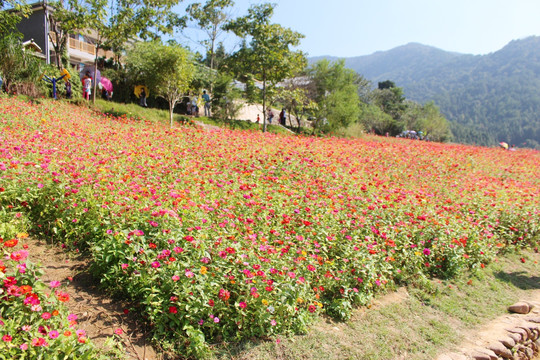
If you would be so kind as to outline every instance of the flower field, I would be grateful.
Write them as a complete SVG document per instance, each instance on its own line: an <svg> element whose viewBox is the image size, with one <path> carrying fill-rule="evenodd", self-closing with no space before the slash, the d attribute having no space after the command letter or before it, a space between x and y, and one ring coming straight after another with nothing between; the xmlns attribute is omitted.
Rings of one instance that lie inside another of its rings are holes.
<svg viewBox="0 0 540 360"><path fill-rule="evenodd" d="M540 224L540 153L533 151L516 151L383 138L352 139L292 137L229 130L206 132L192 128L174 128L122 118L105 117L82 108L49 101L34 105L14 98L0 98L0 210L25 226L31 233L70 247L89 251L93 260L92 271L105 286L133 302L153 328L154 338L166 350L204 358L213 342L304 331L314 317L323 312L340 319L348 319L354 306L364 304L380 289L426 276L451 277L468 268L483 267L499 252L538 245ZM0 236L9 241L21 229L4 227Z"/></svg>

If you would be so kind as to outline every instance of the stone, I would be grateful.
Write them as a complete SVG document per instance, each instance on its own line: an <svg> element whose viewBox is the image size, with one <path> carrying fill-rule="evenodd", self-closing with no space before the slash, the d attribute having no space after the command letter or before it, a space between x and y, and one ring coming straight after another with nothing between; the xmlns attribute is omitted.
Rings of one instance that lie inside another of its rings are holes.
<svg viewBox="0 0 540 360"><path fill-rule="evenodd" d="M436 359L437 360L454 360L451 357L445 354L443 354L439 355Z"/></svg>
<svg viewBox="0 0 540 360"><path fill-rule="evenodd" d="M511 337L509 336L499 340L504 346L510 349L511 349L516 345L516 341Z"/></svg>
<svg viewBox="0 0 540 360"><path fill-rule="evenodd" d="M488 347L489 350L491 350L497 355L505 359L512 359L513 355L511 351L505 347L502 343L498 342L497 342L490 344Z"/></svg>
<svg viewBox="0 0 540 360"><path fill-rule="evenodd" d="M519 326L518 328L522 329L526 332L527 336L525 340L530 339L532 337L532 333L531 331L528 327L524 326Z"/></svg>
<svg viewBox="0 0 540 360"><path fill-rule="evenodd" d="M509 331L508 336L511 338L517 343L521 342L521 335L519 334L514 333L510 332Z"/></svg>
<svg viewBox="0 0 540 360"><path fill-rule="evenodd" d="M515 328L508 329L509 332L512 333L516 334L520 336L520 340L517 342L523 342L527 340L528 336L527 331L526 331L523 329L517 327Z"/></svg>
<svg viewBox="0 0 540 360"><path fill-rule="evenodd" d="M508 311L513 313L524 314L528 314L530 311L530 305L525 302L518 302L508 307Z"/></svg>
<svg viewBox="0 0 540 360"><path fill-rule="evenodd" d="M475 360L491 360L490 356L484 353L478 351L474 351L470 353L470 356Z"/></svg>
<svg viewBox="0 0 540 360"><path fill-rule="evenodd" d="M463 354L457 353L451 353L447 355L453 360L468 360L468 357Z"/></svg>
<svg viewBox="0 0 540 360"><path fill-rule="evenodd" d="M529 311L533 311L534 310L536 306L535 303L527 301L523 301L529 306Z"/></svg>
<svg viewBox="0 0 540 360"><path fill-rule="evenodd" d="M485 354L489 356L491 360L497 360L498 358L497 354L495 354L492 350L486 349L485 349L478 350L478 351Z"/></svg>
<svg viewBox="0 0 540 360"><path fill-rule="evenodd" d="M535 323L540 324L540 317L534 317L527 320L530 322L531 322Z"/></svg>

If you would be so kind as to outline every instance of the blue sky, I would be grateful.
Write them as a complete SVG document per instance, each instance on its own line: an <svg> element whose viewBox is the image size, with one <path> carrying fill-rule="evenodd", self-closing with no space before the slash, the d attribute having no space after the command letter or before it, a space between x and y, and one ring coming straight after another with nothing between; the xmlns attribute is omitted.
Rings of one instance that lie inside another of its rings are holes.
<svg viewBox="0 0 540 360"><path fill-rule="evenodd" d="M288 27L305 35L299 48L310 56L329 55L344 57L366 55L414 42L430 45L448 51L473 54L485 54L499 50L510 41L534 35L540 35L540 0L332 0L278 0L270 1L248 0L236 0L232 12L232 16L243 16L250 5L268 2L277 4L272 22ZM238 42L232 35L226 35L223 40L230 51ZM193 41L178 39L196 49L194 40L203 39L193 31L190 36ZM194 1L186 1L179 6L179 11L185 9L186 5Z"/></svg>

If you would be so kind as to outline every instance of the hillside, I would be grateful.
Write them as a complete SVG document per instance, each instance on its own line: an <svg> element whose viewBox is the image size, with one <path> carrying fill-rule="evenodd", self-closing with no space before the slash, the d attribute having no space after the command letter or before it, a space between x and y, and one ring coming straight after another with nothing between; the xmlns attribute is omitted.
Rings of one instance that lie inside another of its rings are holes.
<svg viewBox="0 0 540 360"><path fill-rule="evenodd" d="M216 343L306 333L322 315L341 321L352 319L354 307L370 304L372 297L404 285L419 286L419 279L454 279L469 269L483 269L499 255L538 245L540 193L540 153L531 150L505 151L500 149L370 136L360 139L277 135L258 131L206 130L194 126L152 121L140 116L113 115L45 98L31 103L17 97L0 97L0 177L0 224L0 236L11 253L24 233L76 253L85 252L91 260L87 268L106 291L129 303L130 312L141 315L152 334L152 342L172 356L209 359ZM7 326L0 327L0 336L14 336L6 358L21 358L27 334L19 331L29 312L21 295L18 308L6 301L0 311ZM7 274L22 284L35 274L17 272L20 253L8 257L11 268ZM34 307L34 333L54 309L43 302L43 308ZM5 293L18 294L18 288ZM9 314L6 309L20 309Z"/></svg>
<svg viewBox="0 0 540 360"><path fill-rule="evenodd" d="M370 80L376 85L377 81L391 80L404 89L407 98L422 103L432 100L440 107L441 111L452 123L452 128L456 141L486 145L493 145L500 141L512 143L519 146L540 147L540 122L537 117L540 110L540 37L530 37L525 39L512 41L499 51L485 55L477 56L448 52L428 46L412 43L387 51L346 59L346 65Z"/></svg>

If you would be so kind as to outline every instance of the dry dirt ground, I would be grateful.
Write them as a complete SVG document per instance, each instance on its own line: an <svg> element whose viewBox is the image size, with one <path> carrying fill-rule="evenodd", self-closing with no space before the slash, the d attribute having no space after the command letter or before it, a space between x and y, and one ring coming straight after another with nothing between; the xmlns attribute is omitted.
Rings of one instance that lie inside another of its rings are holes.
<svg viewBox="0 0 540 360"><path fill-rule="evenodd" d="M150 336L147 329L141 324L129 313L125 315L126 304L111 299L98 288L95 282L87 272L88 262L77 256L69 256L57 247L52 247L44 242L33 239L28 239L30 258L34 262L41 263L43 274L42 280L46 283L53 280L61 281L72 298L67 304L71 312L78 314L80 327L86 330L89 337L97 344L102 344L106 338L113 335L115 330L122 329L121 337L128 353L128 360L161 360L160 356L149 344ZM513 314L504 314L485 325L480 329L472 329L463 333L465 340L455 351L464 354L486 346L492 342L501 339L506 329L517 326L522 322L525 315ZM384 307L388 305L406 301L409 295L404 287L397 291L376 299L372 304L371 309ZM536 305L531 315L540 317L540 290L535 290L528 293L528 298L522 300ZM341 325L331 322L327 323L323 322L314 330L324 332L331 332L337 330L336 326ZM363 308L357 311L352 320L361 317L368 309Z"/></svg>
<svg viewBox="0 0 540 360"><path fill-rule="evenodd" d="M113 336L115 330L122 329L121 337L128 353L128 360L158 360L159 358L156 352L148 343L150 337L144 326L138 323L135 317L129 313L125 314L124 310L129 310L126 305L121 302L112 299L98 289L97 285L88 273L88 262L78 257L69 256L60 249L52 247L43 241L28 239L30 258L34 263L40 263L43 273L42 280L46 283L55 280L60 281L70 295L70 300L66 303L70 311L78 316L80 328L85 329L90 339L99 346L103 344L107 337Z"/></svg>

